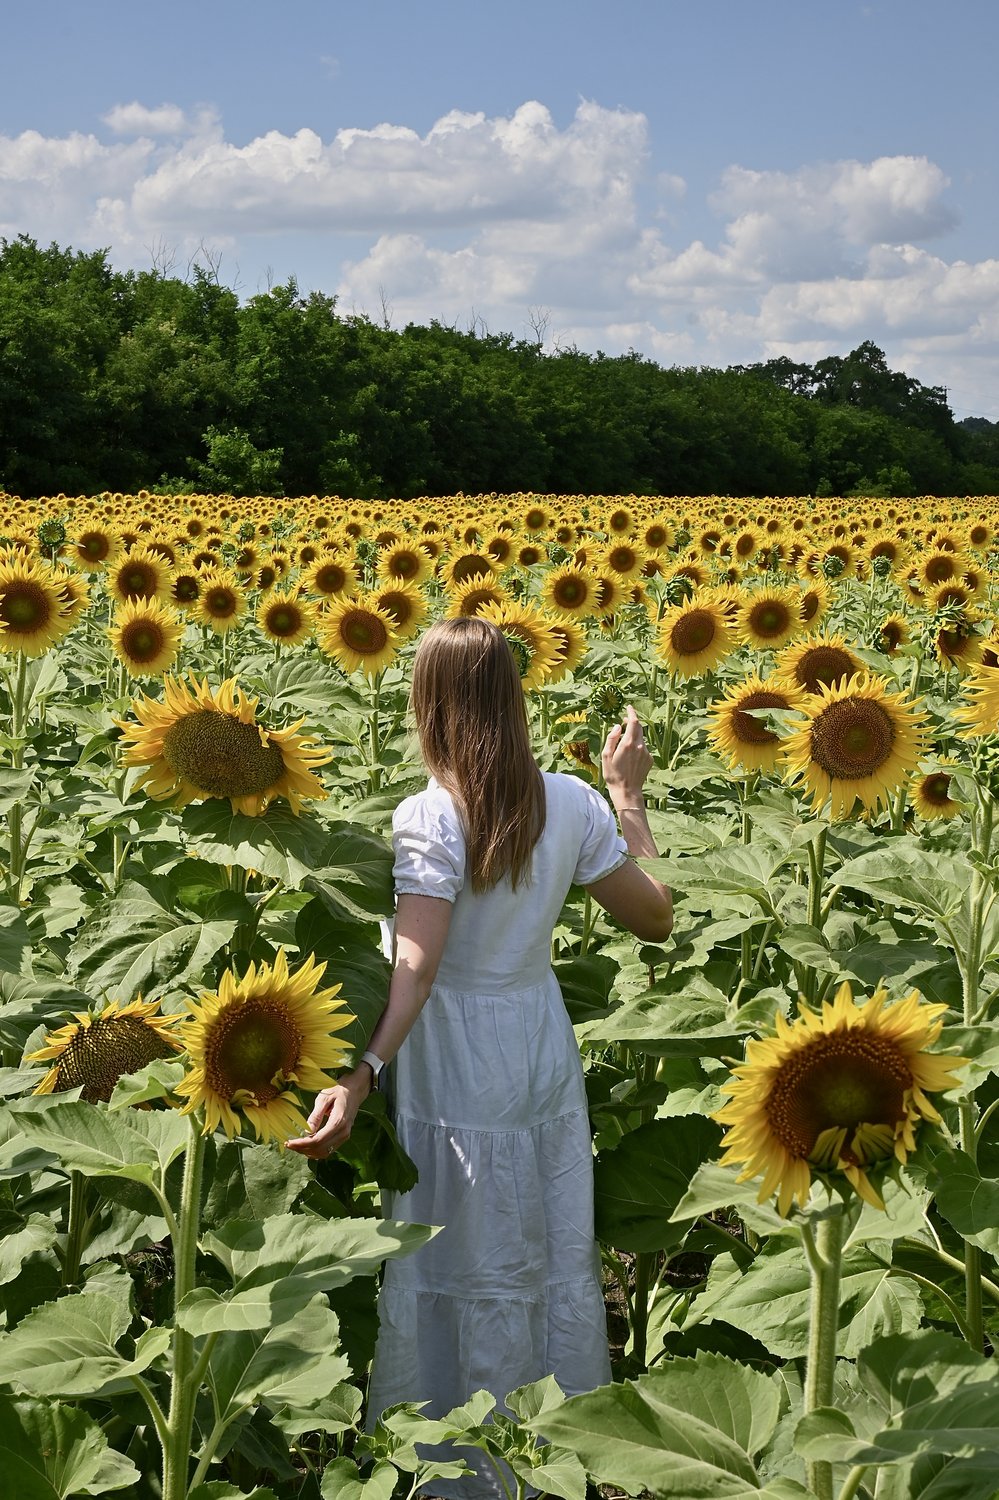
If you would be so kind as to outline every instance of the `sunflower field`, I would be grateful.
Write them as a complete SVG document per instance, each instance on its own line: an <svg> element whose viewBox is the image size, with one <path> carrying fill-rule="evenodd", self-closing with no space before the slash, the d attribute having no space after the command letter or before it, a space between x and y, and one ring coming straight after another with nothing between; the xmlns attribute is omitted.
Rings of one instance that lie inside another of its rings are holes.
<svg viewBox="0 0 999 1500"><path fill-rule="evenodd" d="M30 501L0 495L0 1288L0 1487L15 1500L122 1494L141 1500L407 1500L463 1473L462 1448L487 1452L513 1496L612 1494L696 1500L995 1500L999 1490L999 755L998 498L857 501L499 495L393 502L109 494ZM380 1194L414 1182L379 1093L370 1096L343 1151L314 1165L283 1146L302 1130L314 1095L362 1050L388 993L382 926L392 912L392 809L425 782L407 712L409 669L419 632L438 617L479 614L503 630L517 661L541 767L599 783L601 742L633 703L656 761L646 789L659 857L646 866L674 890L676 929L662 946L638 944L578 890L567 899L551 954L581 1048L594 1136L596 1200L615 1382L567 1399L552 1377L515 1391L481 1392L440 1419L411 1406L365 1411L379 1269L433 1232L380 1216Z"/></svg>

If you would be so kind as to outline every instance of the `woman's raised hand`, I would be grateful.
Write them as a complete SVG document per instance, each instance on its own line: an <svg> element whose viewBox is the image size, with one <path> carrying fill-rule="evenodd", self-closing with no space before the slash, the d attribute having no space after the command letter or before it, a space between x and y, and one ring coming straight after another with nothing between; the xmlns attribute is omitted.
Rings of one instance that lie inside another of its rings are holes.
<svg viewBox="0 0 999 1500"><path fill-rule="evenodd" d="M643 787L654 760L646 747L642 725L633 707L627 705L625 725L616 725L611 728L602 750L602 766L605 784L612 801L618 810L644 806Z"/></svg>

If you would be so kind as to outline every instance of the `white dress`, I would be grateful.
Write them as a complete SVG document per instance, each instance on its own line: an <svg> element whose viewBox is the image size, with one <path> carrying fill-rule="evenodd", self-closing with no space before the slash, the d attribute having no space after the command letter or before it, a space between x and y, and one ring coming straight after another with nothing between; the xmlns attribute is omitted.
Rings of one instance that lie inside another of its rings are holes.
<svg viewBox="0 0 999 1500"><path fill-rule="evenodd" d="M410 1256L387 1262L379 1304L379 1333L369 1392L369 1425L389 1404L427 1400L426 1415L437 1418L484 1387L502 1403L511 1390L552 1373L566 1394L578 1394L610 1380L607 1332L593 1219L592 1148L579 1050L551 964L551 937L571 883L590 884L623 865L628 853L606 801L584 782L567 775L545 774L547 825L533 852L531 881L514 891L508 878L481 894L465 883L465 838L450 795L435 782L400 804L393 819L395 891L444 898L455 905L433 992L387 1073L386 1088L401 1144L419 1168L419 1181L410 1192L384 1194L387 1217L444 1227L431 1242ZM476 1465L480 1477L430 1483L432 1494L463 1500L502 1494L495 1473L478 1450L463 1447L448 1455Z"/></svg>

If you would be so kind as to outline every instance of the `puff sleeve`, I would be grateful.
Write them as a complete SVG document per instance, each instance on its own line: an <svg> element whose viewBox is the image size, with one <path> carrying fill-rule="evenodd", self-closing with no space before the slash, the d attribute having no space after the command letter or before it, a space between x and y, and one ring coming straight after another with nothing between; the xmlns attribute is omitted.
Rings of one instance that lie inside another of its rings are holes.
<svg viewBox="0 0 999 1500"><path fill-rule="evenodd" d="M579 785L584 799L584 831L573 880L577 885L589 885L612 873L625 864L628 858L627 846L619 831L613 814L606 800L593 788L580 781Z"/></svg>
<svg viewBox="0 0 999 1500"><path fill-rule="evenodd" d="M463 832L449 797L435 788L402 800L394 813L392 838L395 857L393 876L396 894L414 894L440 898L453 903L465 883L465 846Z"/></svg>

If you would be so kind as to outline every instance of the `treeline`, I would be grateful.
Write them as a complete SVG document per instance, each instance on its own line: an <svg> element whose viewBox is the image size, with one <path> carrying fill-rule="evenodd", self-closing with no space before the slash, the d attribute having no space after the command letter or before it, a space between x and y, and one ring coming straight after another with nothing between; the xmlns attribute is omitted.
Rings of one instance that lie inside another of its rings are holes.
<svg viewBox="0 0 999 1500"><path fill-rule="evenodd" d="M43 248L25 236L0 243L0 487L27 496L149 489L376 497L495 492L780 495L999 493L999 425L977 418L957 425L942 392L888 369L882 351L872 344L810 366L783 359L725 370L663 367L635 353L613 358L569 348L545 353L539 343L432 323L396 331L358 315L341 316L334 298L315 292L303 297L293 279L245 302L197 265L188 279L113 270L105 253Z"/></svg>

